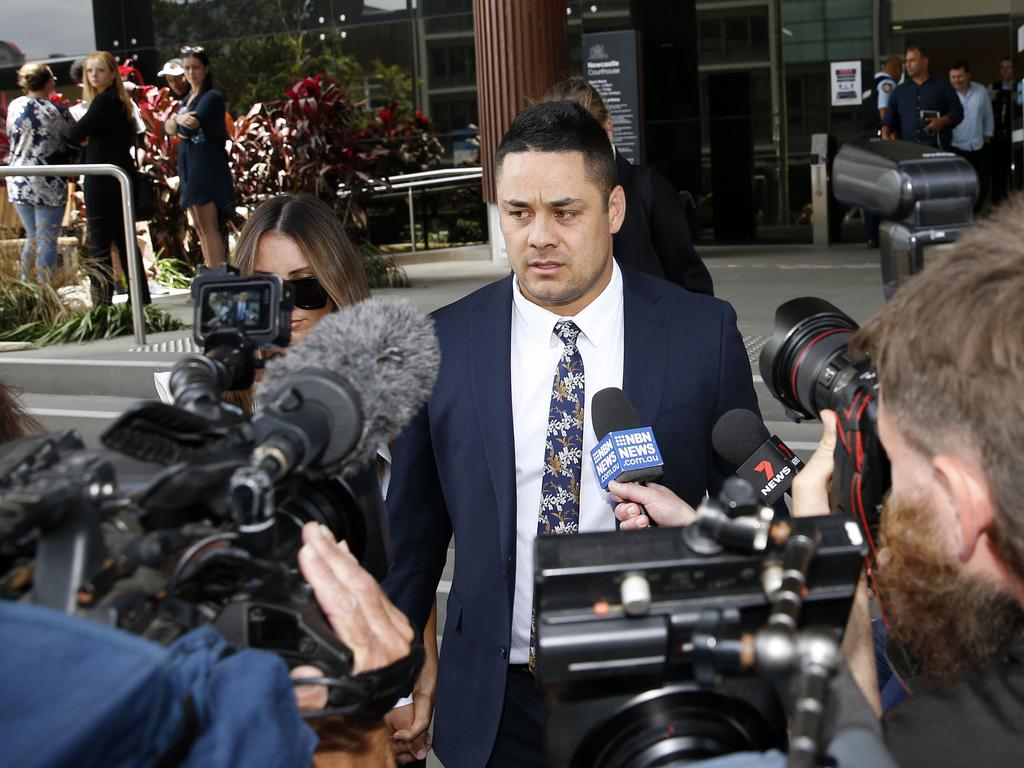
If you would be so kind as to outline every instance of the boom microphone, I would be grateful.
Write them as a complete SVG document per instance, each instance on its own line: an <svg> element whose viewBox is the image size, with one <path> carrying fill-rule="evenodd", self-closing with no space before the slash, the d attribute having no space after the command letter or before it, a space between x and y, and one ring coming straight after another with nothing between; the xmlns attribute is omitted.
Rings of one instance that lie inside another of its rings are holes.
<svg viewBox="0 0 1024 768"><path fill-rule="evenodd" d="M644 482L658 479L663 473L663 461L651 427L640 425L640 420L631 402L621 388L612 387L596 392L591 401L593 427L600 442L591 450L591 456L600 485L607 491L609 482Z"/></svg>
<svg viewBox="0 0 1024 768"><path fill-rule="evenodd" d="M315 475L351 475L369 464L379 447L394 439L431 394L441 361L432 321L405 301L369 299L334 312L321 320L306 339L266 362L266 376L257 391L258 413L252 424L260 443L285 452L290 468L303 468Z"/></svg>
<svg viewBox="0 0 1024 768"><path fill-rule="evenodd" d="M789 489L796 474L803 468L804 464L780 438L770 434L760 417L746 409L733 409L722 415L713 427L712 444L716 453L733 466L737 466L736 475L752 484L762 503L771 507Z"/></svg>

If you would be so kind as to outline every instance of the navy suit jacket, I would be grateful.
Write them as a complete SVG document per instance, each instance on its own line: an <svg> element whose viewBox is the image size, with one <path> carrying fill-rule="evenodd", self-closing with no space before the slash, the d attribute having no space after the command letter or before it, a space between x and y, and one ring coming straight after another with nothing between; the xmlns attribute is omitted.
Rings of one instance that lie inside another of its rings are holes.
<svg viewBox="0 0 1024 768"><path fill-rule="evenodd" d="M509 276L433 314L442 353L440 373L431 399L398 439L393 452L393 472L387 502L394 547L394 567L383 584L389 595L421 631L429 615L453 532L455 537L455 570L447 605L436 697L435 749L447 768L482 767L491 753L502 709L510 640L516 552L516 496L510 360L513 286ZM695 507L708 489L714 494L733 469L717 462L711 447L711 430L718 417L733 407L758 411L749 362L731 305L716 298L691 293L665 281L623 267L624 321L624 389L643 424L653 426L665 463L664 483Z"/></svg>

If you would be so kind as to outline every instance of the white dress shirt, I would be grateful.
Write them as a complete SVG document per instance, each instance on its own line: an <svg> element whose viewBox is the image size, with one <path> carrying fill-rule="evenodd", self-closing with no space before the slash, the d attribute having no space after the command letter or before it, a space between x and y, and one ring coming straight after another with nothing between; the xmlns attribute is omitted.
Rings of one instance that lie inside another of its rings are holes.
<svg viewBox="0 0 1024 768"><path fill-rule="evenodd" d="M537 534L543 472L545 443L553 380L564 346L554 333L555 323L564 318L528 301L520 292L517 281L513 280L513 304L511 336L511 395L515 448L517 503L516 567L510 664L522 664L528 662L533 595L533 546ZM584 431L579 530L583 532L615 530L614 505L598 483L589 454L597 441L592 424L591 402L594 393L608 387L621 387L623 374L624 327L622 277L618 264L613 262L613 273L609 284L600 295L572 319L581 331L577 343L584 364L585 386Z"/></svg>

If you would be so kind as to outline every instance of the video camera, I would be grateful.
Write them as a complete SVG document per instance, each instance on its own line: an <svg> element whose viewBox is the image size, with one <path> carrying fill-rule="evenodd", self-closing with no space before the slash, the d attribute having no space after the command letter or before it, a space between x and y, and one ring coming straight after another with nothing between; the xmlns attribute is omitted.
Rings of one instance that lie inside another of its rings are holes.
<svg viewBox="0 0 1024 768"><path fill-rule="evenodd" d="M221 399L227 389L250 383L261 360L258 350L288 342L290 303L288 288L278 277L242 278L220 269L202 274L193 285L197 340L204 344L205 355L188 355L176 364L170 380L175 403L142 402L125 412L101 436L106 450L87 450L73 430L28 437L0 447L0 597L32 602L120 628L166 644L200 624L212 624L234 646L275 651L292 667L309 664L322 670L324 679L347 682L330 685L330 714L366 714L368 688L351 682L352 653L337 639L296 567L302 527L309 520L327 526L378 580L390 567L390 541L372 456L427 398L436 376L437 346L429 320L404 303L372 299L325 317L304 344L279 358L262 382L264 405L254 416ZM396 398L386 385L404 365L421 386ZM422 659L422 652L403 671L397 687L411 685Z"/></svg>
<svg viewBox="0 0 1024 768"><path fill-rule="evenodd" d="M795 696L793 729L789 740L792 765L815 765L819 755L818 740L829 678L839 664L838 644L865 554L859 525L847 517L776 521L773 509L761 505L751 484L731 477L718 499L708 499L697 508L698 521L687 528L655 528L639 534L602 533L540 537L536 540L535 603L538 678L547 693L547 760L550 765L594 768L668 766L744 750L786 749L785 703Z"/></svg>
<svg viewBox="0 0 1024 768"><path fill-rule="evenodd" d="M830 303L820 298L805 297L791 300L777 308L774 333L760 353L759 369L766 386L786 408L787 414L795 421L818 418L822 409L832 409L837 415L837 441L834 473L830 493L830 506L834 514L850 515L861 523L873 553L882 503L890 484L890 466L877 432L878 380L869 358L850 355L849 344L859 327L854 320Z"/></svg>

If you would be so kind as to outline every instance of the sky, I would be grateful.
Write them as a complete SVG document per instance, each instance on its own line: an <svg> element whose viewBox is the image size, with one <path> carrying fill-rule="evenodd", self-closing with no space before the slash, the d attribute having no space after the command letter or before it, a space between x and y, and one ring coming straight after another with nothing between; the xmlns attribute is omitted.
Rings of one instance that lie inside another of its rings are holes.
<svg viewBox="0 0 1024 768"><path fill-rule="evenodd" d="M0 39L15 44L25 55L27 60L49 58L52 54L75 55L91 52L95 47L91 0L0 0Z"/></svg>

